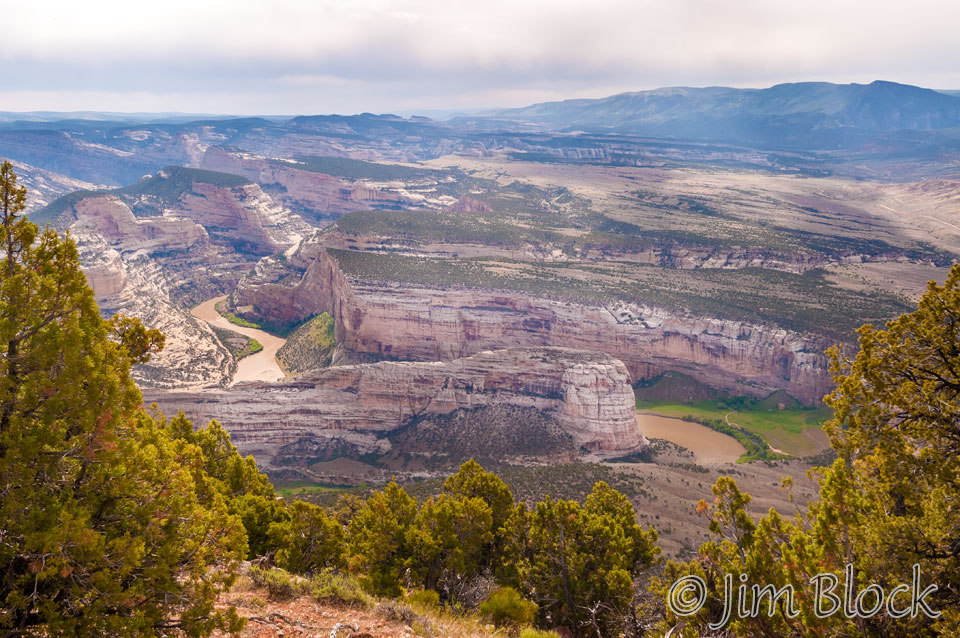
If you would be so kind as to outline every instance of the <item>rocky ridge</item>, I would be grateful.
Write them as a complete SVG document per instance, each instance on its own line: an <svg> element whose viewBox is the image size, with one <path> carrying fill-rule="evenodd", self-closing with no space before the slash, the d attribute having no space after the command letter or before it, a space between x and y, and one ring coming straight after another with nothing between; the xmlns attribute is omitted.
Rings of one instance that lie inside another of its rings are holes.
<svg viewBox="0 0 960 638"><path fill-rule="evenodd" d="M58 198L68 193L79 190L96 189L98 185L65 176L55 172L42 169L31 165L16 161L11 161L18 178L18 183L27 188L27 194L26 211L29 213L42 208Z"/></svg>
<svg viewBox="0 0 960 638"><path fill-rule="evenodd" d="M606 353L624 362L636 382L672 370L682 372L717 389L757 396L781 389L809 404L817 403L831 388L826 359L814 338L772 326L754 325L747 322L684 315L641 303L584 304L526 295L515 291L397 285L348 277L325 247L323 234L302 243L283 264L264 259L254 272L241 281L234 295L235 305L254 308L261 315L294 322L327 311L335 320L337 340L345 351L379 358L424 361L449 361L488 349L539 346L566 347Z"/></svg>
<svg viewBox="0 0 960 638"><path fill-rule="evenodd" d="M887 255L870 255L852 252L827 258L812 252L786 252L747 246L720 247L690 243L673 243L667 242L629 247L606 245L566 246L544 242L495 245L479 243L451 242L433 242L373 233L354 234L332 229L323 234L323 246L334 249L382 252L408 252L442 258L490 257L544 263L570 263L580 261L615 261L679 269L733 269L760 268L798 274L829 265L854 264L872 262L900 261L907 262L907 258L893 252Z"/></svg>
<svg viewBox="0 0 960 638"><path fill-rule="evenodd" d="M145 365L135 367L134 376L145 387L178 388L218 387L229 382L237 363L207 324L190 316L188 306L231 290L242 275L261 257L293 247L310 226L275 202L254 183L216 183L217 177L177 168L163 170L155 176L126 189L80 193L48 208L57 213L53 223L70 231L80 250L82 266L104 314L122 313L140 318L148 326L161 329L167 336L166 348Z"/></svg>
<svg viewBox="0 0 960 638"><path fill-rule="evenodd" d="M243 176L267 189L275 199L292 210L316 222L328 222L346 213L363 210L426 207L440 208L452 202L446 198L435 199L412 188L412 183L400 182L346 179L306 168L303 163L291 160L274 160L248 153L233 152L215 146L207 149L200 164L203 169ZM419 186L429 187L430 179Z"/></svg>
<svg viewBox="0 0 960 638"><path fill-rule="evenodd" d="M261 464L273 469L279 457L281 468L292 446L303 465L340 456L386 455L392 447L387 435L421 417L497 405L530 407L549 415L581 448L604 457L620 456L641 450L647 444L637 425L630 377L623 363L607 355L564 348L516 348L479 353L449 362L389 362L341 366L310 372L293 380L274 384L254 383L196 393L145 391L146 403L156 402L167 415L180 410L199 424L216 418L230 430L233 441L244 454L253 453Z"/></svg>

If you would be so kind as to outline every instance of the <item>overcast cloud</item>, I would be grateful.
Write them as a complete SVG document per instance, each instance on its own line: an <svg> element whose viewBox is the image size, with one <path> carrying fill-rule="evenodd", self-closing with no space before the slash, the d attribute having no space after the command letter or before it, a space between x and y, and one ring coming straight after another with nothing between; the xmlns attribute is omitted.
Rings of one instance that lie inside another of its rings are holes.
<svg viewBox="0 0 960 638"><path fill-rule="evenodd" d="M85 110L284 114L305 113L401 112L510 106L574 97L599 97L618 92L679 85L767 86L781 82L811 80L866 82L883 79L931 87L960 89L960 3L955 0L855 0L632 0L628 1L454 0L295 0L207 2L201 1L67 1L5 2L0 30L0 110Z"/></svg>

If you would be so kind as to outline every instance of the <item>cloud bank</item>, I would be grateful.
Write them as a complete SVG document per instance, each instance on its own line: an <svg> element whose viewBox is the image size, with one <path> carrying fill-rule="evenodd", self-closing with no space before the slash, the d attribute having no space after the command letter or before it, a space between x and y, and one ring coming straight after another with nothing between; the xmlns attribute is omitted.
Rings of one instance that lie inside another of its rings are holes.
<svg viewBox="0 0 960 638"><path fill-rule="evenodd" d="M960 21L960 3L924 0L910 2L830 0L787 2L775 0L592 0L492 0L465 2L458 0L363 0L190 2L177 0L155 3L93 1L81 3L59 1L9 4L0 27L0 62L4 67L0 110L74 109L265 113L379 112L522 105L541 100L601 96L617 92L678 85L766 86L780 82L815 79L842 82L884 79L939 88L960 88L960 40L954 32Z"/></svg>

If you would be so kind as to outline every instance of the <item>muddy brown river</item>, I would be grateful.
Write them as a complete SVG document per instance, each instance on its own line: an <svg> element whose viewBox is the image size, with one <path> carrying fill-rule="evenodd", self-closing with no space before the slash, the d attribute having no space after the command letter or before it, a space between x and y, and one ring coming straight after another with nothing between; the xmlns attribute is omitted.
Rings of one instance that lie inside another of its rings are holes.
<svg viewBox="0 0 960 638"><path fill-rule="evenodd" d="M284 379L285 375L276 360L276 353L284 344L286 340L260 330L236 325L231 323L217 312L215 306L227 296L221 296L209 300L192 309L191 314L195 317L199 318L216 327L239 333L254 339L263 345L263 350L250 356L245 357L238 362L238 367L231 384L241 383L247 381L278 381Z"/></svg>
<svg viewBox="0 0 960 638"><path fill-rule="evenodd" d="M698 463L710 465L734 462L746 451L742 444L730 436L717 432L697 423L641 412L637 412L637 421L645 437L665 439L692 451Z"/></svg>

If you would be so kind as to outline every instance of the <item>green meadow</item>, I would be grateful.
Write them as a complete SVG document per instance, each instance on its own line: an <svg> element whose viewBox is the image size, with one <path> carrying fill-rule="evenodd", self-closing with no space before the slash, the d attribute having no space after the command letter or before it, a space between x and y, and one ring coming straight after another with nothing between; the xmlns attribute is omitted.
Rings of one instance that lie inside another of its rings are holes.
<svg viewBox="0 0 960 638"><path fill-rule="evenodd" d="M776 402L765 400L739 400L733 401L711 400L683 403L674 401L638 399L636 409L664 416L679 418L693 417L697 420L720 420L735 424L760 437L775 449L794 456L813 456L830 446L821 426L832 414L828 408L807 408L794 404L784 409L778 409Z"/></svg>
<svg viewBox="0 0 960 638"><path fill-rule="evenodd" d="M280 482L275 485L277 494L286 499L313 494L331 492L339 492L349 488L342 486L334 486L303 481L296 481L287 483Z"/></svg>

